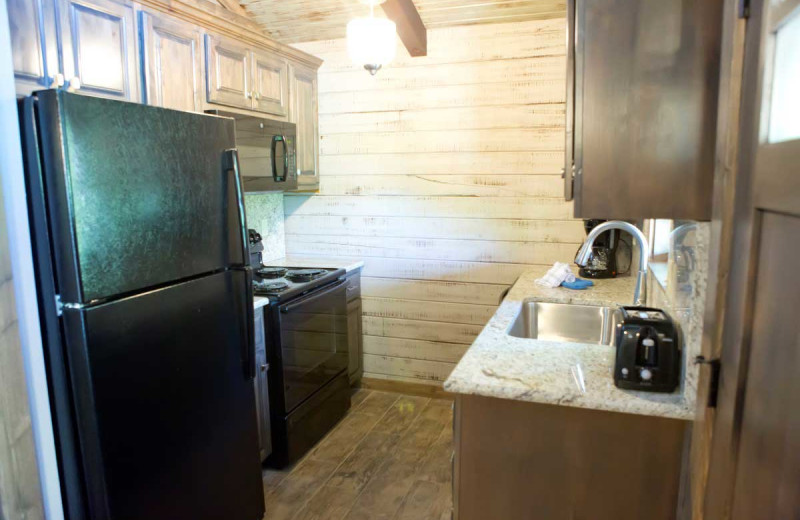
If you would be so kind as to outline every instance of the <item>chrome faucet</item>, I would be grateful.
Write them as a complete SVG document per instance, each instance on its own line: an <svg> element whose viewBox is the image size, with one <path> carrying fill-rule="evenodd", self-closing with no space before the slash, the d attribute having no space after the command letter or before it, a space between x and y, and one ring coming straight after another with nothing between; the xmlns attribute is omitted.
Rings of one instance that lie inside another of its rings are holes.
<svg viewBox="0 0 800 520"><path fill-rule="evenodd" d="M647 239L640 229L627 222L621 221L609 221L598 225L591 230L584 243L579 250L575 259L575 263L582 267L586 266L590 259L594 242L601 233L613 229L626 231L634 237L638 243L640 255L638 273L634 293L634 305L639 306L645 305L647 293L647 271L649 252L649 248Z"/></svg>

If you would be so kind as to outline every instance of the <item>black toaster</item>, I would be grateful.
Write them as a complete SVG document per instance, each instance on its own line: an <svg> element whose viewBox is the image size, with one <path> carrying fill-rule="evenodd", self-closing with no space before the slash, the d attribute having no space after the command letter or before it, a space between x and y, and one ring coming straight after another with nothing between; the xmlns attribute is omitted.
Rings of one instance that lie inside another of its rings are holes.
<svg viewBox="0 0 800 520"><path fill-rule="evenodd" d="M671 393L679 386L681 371L681 348L678 327L666 312L660 309L643 307L620 307L621 320L617 327L615 339L616 357L614 372L614 380L617 387L624 389Z"/></svg>

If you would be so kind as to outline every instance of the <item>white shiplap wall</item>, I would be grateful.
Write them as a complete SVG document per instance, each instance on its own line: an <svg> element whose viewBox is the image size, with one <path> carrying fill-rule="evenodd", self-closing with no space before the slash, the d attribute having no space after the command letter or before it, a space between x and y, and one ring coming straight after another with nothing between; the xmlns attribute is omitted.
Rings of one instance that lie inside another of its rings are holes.
<svg viewBox="0 0 800 520"><path fill-rule="evenodd" d="M583 236L581 221L571 220L572 207L562 199L562 183L559 172L563 160L565 68L563 19L434 29L428 32L428 57L410 58L399 45L396 61L373 77L353 65L347 57L345 39L299 44L302 49L326 60L319 73L321 153L321 188L318 195L287 195L285 199L287 254L330 255L365 258L363 298L365 346L365 377L435 383L443 381L495 310L504 292L530 264L547 264L572 259Z"/></svg>

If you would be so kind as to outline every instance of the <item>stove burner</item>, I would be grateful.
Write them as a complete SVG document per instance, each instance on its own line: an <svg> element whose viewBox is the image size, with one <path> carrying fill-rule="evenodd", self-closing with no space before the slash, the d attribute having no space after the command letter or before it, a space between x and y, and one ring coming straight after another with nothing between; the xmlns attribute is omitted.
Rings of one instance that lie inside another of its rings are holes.
<svg viewBox="0 0 800 520"><path fill-rule="evenodd" d="M280 278L287 274L288 269L281 267L262 267L257 269L256 270L256 274L262 278L271 279Z"/></svg>
<svg viewBox="0 0 800 520"><path fill-rule="evenodd" d="M260 280L256 280L253 282L254 288L255 293L277 293L282 292L289 288L289 284L283 280L272 281Z"/></svg>
<svg viewBox="0 0 800 520"><path fill-rule="evenodd" d="M295 270L291 270L286 273L285 276L288 279L295 282L307 282L315 279L325 274L327 271L323 269L297 269Z"/></svg>

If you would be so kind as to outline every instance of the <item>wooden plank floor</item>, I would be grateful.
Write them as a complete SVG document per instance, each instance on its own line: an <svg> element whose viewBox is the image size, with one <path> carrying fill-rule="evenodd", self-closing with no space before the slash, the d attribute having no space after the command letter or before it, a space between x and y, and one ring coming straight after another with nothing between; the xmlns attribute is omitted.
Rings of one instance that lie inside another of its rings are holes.
<svg viewBox="0 0 800 520"><path fill-rule="evenodd" d="M449 520L451 516L452 401L361 389L353 393L351 410L327 436L293 467L283 471L264 469L263 476L266 505L266 520Z"/></svg>

